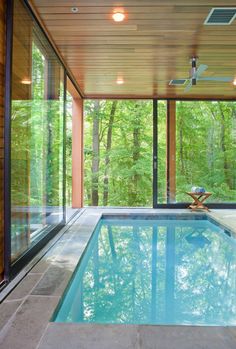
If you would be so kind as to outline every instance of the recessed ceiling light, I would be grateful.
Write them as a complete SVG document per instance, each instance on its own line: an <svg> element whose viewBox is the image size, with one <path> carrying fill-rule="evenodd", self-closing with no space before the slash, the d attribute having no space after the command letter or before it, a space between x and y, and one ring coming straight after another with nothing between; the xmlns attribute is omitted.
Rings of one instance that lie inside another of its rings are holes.
<svg viewBox="0 0 236 349"><path fill-rule="evenodd" d="M33 82L32 81L26 78L27 79L24 79L20 82L25 85L29 85Z"/></svg>
<svg viewBox="0 0 236 349"><path fill-rule="evenodd" d="M236 86L236 77L233 81L233 85Z"/></svg>
<svg viewBox="0 0 236 349"><path fill-rule="evenodd" d="M74 13L78 13L79 11L78 7L71 7L71 12Z"/></svg>
<svg viewBox="0 0 236 349"><path fill-rule="evenodd" d="M123 12L119 11L115 11L112 16L113 20L116 22L122 22L125 18L125 14Z"/></svg>
<svg viewBox="0 0 236 349"><path fill-rule="evenodd" d="M116 81L117 84L120 85L124 84L124 79L122 77L118 77Z"/></svg>

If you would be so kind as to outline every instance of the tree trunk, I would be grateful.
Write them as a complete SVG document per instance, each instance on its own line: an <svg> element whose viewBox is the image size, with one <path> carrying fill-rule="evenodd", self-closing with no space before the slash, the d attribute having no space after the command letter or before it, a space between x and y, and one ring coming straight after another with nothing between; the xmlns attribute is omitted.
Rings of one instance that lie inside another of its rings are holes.
<svg viewBox="0 0 236 349"><path fill-rule="evenodd" d="M46 163L47 161L46 168L46 205L49 206L53 205L53 190L54 192L53 183L53 178L52 171L53 163L52 144L53 140L52 129L52 123L51 112L49 109L47 112L47 148Z"/></svg>
<svg viewBox="0 0 236 349"><path fill-rule="evenodd" d="M236 109L233 103L232 102L232 107L231 105L232 111L232 124L233 122L232 131L232 146L234 150L236 147ZM236 187L236 173L235 169L236 163L235 156L234 159L232 163L231 164L232 172L231 170L232 182L232 187L234 191Z"/></svg>
<svg viewBox="0 0 236 349"><path fill-rule="evenodd" d="M212 117L212 126L209 133L208 138L207 154L208 166L210 170L211 175L209 179L211 181L211 185L213 186L214 180L213 181L213 176L215 169L215 150L214 145L215 147L215 142L216 116L214 112L211 108L208 109L210 110ZM204 117L204 115L202 112L202 116Z"/></svg>
<svg viewBox="0 0 236 349"><path fill-rule="evenodd" d="M138 164L137 163L140 158L140 148L141 144L140 135L140 117L138 113L139 113L137 106L136 105L136 109L135 113L136 113L134 120L133 137L133 152L132 156L133 160L133 165L134 167ZM129 199L129 206L134 206L138 204L138 184L140 177L140 176L137 172L137 170L135 170L132 180L132 185L130 186Z"/></svg>
<svg viewBox="0 0 236 349"><path fill-rule="evenodd" d="M100 103L97 99L94 103L93 123L92 140L92 169L91 167L92 175L92 195L91 193L92 203L91 201L92 206L98 206L99 200L99 194L98 190L99 180L99 153L100 149L99 136L99 121Z"/></svg>
<svg viewBox="0 0 236 349"><path fill-rule="evenodd" d="M233 189L232 186L231 176L229 172L230 168L227 158L226 149L227 149L226 144L226 129L225 131L226 126L225 124L226 122L224 112L223 110L220 102L218 102L221 118L221 148L223 155L223 162L224 170L225 180L227 184L230 189Z"/></svg>
<svg viewBox="0 0 236 349"><path fill-rule="evenodd" d="M182 116L180 116L179 125L179 139L180 159L181 169L181 173L184 177L185 173L184 159L183 148L183 123ZM182 109L182 105L180 104L181 109Z"/></svg>
<svg viewBox="0 0 236 349"><path fill-rule="evenodd" d="M105 163L104 178L104 182L103 201L103 206L107 206L108 205L109 187L109 178L108 174L110 159L110 153L112 142L112 135L114 119L117 105L117 101L113 101L112 104L109 120L108 127L107 135L106 150Z"/></svg>

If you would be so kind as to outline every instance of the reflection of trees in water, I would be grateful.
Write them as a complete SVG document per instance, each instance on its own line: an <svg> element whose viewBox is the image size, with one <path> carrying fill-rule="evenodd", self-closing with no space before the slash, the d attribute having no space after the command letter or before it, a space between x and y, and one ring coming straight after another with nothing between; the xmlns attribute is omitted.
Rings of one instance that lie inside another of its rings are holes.
<svg viewBox="0 0 236 349"><path fill-rule="evenodd" d="M79 284L74 302L78 305L77 310L77 321L93 322L124 323L203 323L221 324L225 321L233 322L236 310L234 306L235 300L235 261L234 248L229 242L229 238L223 233L211 229L215 227L207 222L204 229L199 230L180 222L175 228L174 223L157 225L143 221L140 227L135 223L129 220L121 225L108 221L101 225L98 241L94 244L87 264L84 269L82 283ZM200 238L194 241L188 238L196 236ZM205 243L201 243L200 236Z"/></svg>

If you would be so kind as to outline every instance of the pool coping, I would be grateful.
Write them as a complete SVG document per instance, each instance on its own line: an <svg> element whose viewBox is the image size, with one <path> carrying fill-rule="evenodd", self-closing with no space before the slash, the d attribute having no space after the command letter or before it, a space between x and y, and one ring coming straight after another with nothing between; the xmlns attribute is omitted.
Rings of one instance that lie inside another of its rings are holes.
<svg viewBox="0 0 236 349"><path fill-rule="evenodd" d="M126 216L135 215L167 216L174 214L192 216L205 216L226 229L236 237L236 229L231 225L225 223L213 209L210 213L192 212L187 210L159 209L129 209L125 212L121 209L86 209L60 237L41 260L30 270L25 278L20 284L6 299L2 304L7 308L13 307L15 310L8 320L2 327L0 334L0 341L4 348L35 348L39 349L70 348L86 348L140 348L166 348L171 349L174 342L173 348L190 348L183 343L191 343L185 328L190 330L192 341L191 348L232 348L236 349L236 327L212 326L156 325L113 325L62 323L49 322L76 268L84 253L95 228L103 215L110 217L115 214ZM38 325L38 321L32 312L32 306L37 307L37 315L42 318L42 328ZM29 325L23 321L26 314L33 327L32 336L29 335ZM167 333L166 338L161 335L163 331ZM32 288L24 291L27 284ZM125 344L122 341L122 337L126 338ZM45 315L45 306L49 313ZM214 338L218 338L216 344ZM154 343L160 343L156 347ZM38 302L38 306L34 305Z"/></svg>

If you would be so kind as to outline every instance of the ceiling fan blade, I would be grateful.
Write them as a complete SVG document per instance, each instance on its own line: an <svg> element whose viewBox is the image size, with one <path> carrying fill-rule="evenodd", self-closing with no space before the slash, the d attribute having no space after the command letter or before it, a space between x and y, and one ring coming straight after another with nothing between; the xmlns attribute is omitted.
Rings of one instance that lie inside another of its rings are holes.
<svg viewBox="0 0 236 349"><path fill-rule="evenodd" d="M201 77L197 78L197 80L208 81L218 81L225 82L229 82L233 81L233 78L229 77Z"/></svg>
<svg viewBox="0 0 236 349"><path fill-rule="evenodd" d="M192 79L190 79L188 84L184 90L184 92L188 92L192 87Z"/></svg>
<svg viewBox="0 0 236 349"><path fill-rule="evenodd" d="M203 64L201 64L197 69L195 74L193 74L193 78L197 78L197 80L199 76L200 78L200 75L202 75L202 74L208 67L207 65Z"/></svg>

